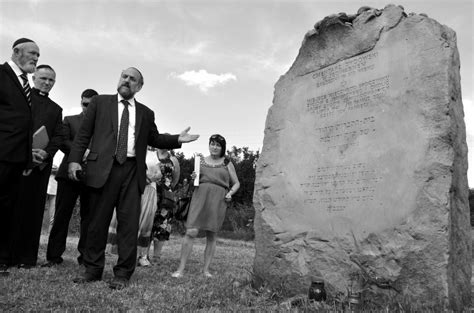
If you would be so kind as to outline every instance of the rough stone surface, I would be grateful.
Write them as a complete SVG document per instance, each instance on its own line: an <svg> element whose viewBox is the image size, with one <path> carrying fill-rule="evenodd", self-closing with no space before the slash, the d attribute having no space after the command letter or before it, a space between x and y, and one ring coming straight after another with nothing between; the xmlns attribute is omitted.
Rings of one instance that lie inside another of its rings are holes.
<svg viewBox="0 0 474 313"><path fill-rule="evenodd" d="M348 289L414 301L426 305L444 305L456 310L468 306L471 299L471 250L467 174L467 151L460 86L459 61L455 32L424 15L406 14L402 7L390 5L382 9L361 8L356 15L339 14L327 17L306 34L298 55L291 68L276 84L273 105L268 112L263 149L258 164L254 201L255 209L256 253L254 265L255 274L273 287L284 288L292 294L307 293L311 278L315 276L323 279L331 296L346 295Z"/></svg>

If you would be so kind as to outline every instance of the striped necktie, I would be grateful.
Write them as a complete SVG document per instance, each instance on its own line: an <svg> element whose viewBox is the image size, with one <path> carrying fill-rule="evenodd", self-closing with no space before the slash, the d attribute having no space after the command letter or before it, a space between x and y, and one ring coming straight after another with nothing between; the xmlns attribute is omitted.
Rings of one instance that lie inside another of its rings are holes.
<svg viewBox="0 0 474 313"><path fill-rule="evenodd" d="M127 155L128 128L129 126L129 112L128 107L130 104L127 100L120 101L124 104L124 107L121 119L119 131L119 136L117 146L116 155L116 159L118 163L122 164L126 161Z"/></svg>
<svg viewBox="0 0 474 313"><path fill-rule="evenodd" d="M28 79L25 73L22 73L20 76L20 77L23 81L23 89L28 101L29 106L31 106L31 89L29 84Z"/></svg>

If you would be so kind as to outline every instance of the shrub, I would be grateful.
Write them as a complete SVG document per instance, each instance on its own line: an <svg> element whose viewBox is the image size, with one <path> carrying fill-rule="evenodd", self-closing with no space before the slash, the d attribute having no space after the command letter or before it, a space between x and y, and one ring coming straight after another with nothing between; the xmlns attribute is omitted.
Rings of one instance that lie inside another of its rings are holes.
<svg viewBox="0 0 474 313"><path fill-rule="evenodd" d="M225 238L243 240L249 241L254 239L254 235L253 222L255 210L252 205L246 205L239 203L232 203L228 207L225 219L222 227L220 233L219 231L219 236Z"/></svg>

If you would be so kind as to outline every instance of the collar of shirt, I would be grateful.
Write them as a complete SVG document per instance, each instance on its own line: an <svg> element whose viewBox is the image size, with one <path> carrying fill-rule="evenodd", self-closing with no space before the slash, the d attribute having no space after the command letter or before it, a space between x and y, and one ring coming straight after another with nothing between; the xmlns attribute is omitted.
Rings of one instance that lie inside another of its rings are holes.
<svg viewBox="0 0 474 313"><path fill-rule="evenodd" d="M49 93L45 93L34 87L33 86L32 91L43 97L48 97Z"/></svg>
<svg viewBox="0 0 474 313"><path fill-rule="evenodd" d="M130 107L134 107L135 106L135 102L134 98L130 98L132 99L126 100L130 103ZM122 105L124 105L120 102L123 100L125 100L119 93L118 95L118 103Z"/></svg>
<svg viewBox="0 0 474 313"><path fill-rule="evenodd" d="M19 68L17 64L11 60L7 62L8 63L14 72L16 74L17 78L22 86L23 86L23 81L21 77L19 76L23 74L23 71Z"/></svg>

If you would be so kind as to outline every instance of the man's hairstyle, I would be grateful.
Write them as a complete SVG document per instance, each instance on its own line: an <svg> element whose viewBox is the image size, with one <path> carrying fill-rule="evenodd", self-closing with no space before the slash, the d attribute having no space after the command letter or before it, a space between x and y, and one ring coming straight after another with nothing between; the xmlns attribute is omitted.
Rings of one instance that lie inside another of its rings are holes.
<svg viewBox="0 0 474 313"><path fill-rule="evenodd" d="M94 90L92 89L87 89L83 91L81 95L81 98L90 98L99 94Z"/></svg>
<svg viewBox="0 0 474 313"><path fill-rule="evenodd" d="M46 69L50 70L55 73L55 71L51 66L46 64L41 64L43 65L40 65L36 67L36 71L40 70L41 69Z"/></svg>

